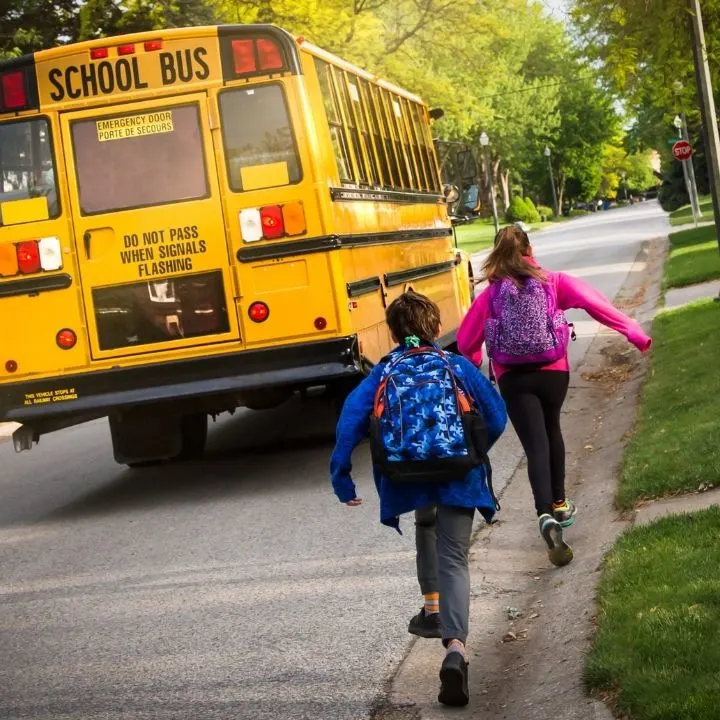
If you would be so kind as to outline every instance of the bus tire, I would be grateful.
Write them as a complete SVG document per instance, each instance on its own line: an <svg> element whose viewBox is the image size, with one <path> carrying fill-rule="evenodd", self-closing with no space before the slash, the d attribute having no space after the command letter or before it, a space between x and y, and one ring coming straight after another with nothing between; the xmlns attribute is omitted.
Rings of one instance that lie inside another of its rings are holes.
<svg viewBox="0 0 720 720"><path fill-rule="evenodd" d="M182 448L176 459L183 461L200 459L204 453L207 439L208 429L208 415L204 412L196 412L181 416L181 438Z"/></svg>

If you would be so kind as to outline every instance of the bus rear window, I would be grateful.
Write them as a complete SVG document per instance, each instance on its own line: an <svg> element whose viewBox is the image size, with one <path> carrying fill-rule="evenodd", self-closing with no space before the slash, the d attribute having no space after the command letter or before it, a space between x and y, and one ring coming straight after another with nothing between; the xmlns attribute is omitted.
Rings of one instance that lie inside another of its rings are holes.
<svg viewBox="0 0 720 720"><path fill-rule="evenodd" d="M46 119L31 119L33 120L15 121L0 124L0 174L2 181L0 192L0 204L35 198L47 198L47 217L53 218L58 216L59 212L50 129ZM0 216L0 225L5 223Z"/></svg>
<svg viewBox="0 0 720 720"><path fill-rule="evenodd" d="M72 124L72 135L81 211L87 215L174 203L207 197L208 187L198 106L193 104L152 111L78 121Z"/></svg>
<svg viewBox="0 0 720 720"><path fill-rule="evenodd" d="M228 168L228 181L232 190L238 192L298 183L302 176L301 169L283 90L280 85L266 85L258 87L230 90L223 93L220 98L223 137Z"/></svg>

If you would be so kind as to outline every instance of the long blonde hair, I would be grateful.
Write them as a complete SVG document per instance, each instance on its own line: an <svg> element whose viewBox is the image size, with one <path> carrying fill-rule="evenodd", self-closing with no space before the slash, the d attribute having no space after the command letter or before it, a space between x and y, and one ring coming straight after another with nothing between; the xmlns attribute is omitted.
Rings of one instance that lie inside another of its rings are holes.
<svg viewBox="0 0 720 720"><path fill-rule="evenodd" d="M493 281L508 278L517 284L522 284L526 278L533 277L543 282L547 282L547 276L542 269L528 262L528 258L532 257L532 251L528 235L520 228L514 225L503 228L499 231L494 242L494 247L482 266L484 280Z"/></svg>

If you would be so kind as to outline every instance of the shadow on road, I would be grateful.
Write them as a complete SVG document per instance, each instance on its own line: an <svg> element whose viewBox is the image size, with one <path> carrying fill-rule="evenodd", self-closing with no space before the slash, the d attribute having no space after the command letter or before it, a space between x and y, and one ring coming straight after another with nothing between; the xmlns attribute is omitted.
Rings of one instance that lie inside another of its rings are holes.
<svg viewBox="0 0 720 720"><path fill-rule="evenodd" d="M59 521L152 508L162 505L209 503L228 498L265 496L279 493L290 482L297 491L328 483L327 467L334 440L335 416L327 400L321 396L303 399L295 398L278 408L267 411L241 411L232 417L225 415L211 426L206 454L202 460L193 462L169 462L137 469L119 468L116 475L106 471L109 482L44 517L43 521Z"/></svg>

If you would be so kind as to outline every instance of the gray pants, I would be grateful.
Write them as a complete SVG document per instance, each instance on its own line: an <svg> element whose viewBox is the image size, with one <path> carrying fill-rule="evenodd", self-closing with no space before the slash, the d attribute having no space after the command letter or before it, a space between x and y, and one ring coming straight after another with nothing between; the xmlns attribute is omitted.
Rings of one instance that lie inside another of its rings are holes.
<svg viewBox="0 0 720 720"><path fill-rule="evenodd" d="M415 511L416 533L416 555L418 580L423 594L440 592L440 619L443 640L457 639L465 643L468 635L470 594L470 582L468 564L468 555L474 515L474 509L440 505L421 509Z"/></svg>

